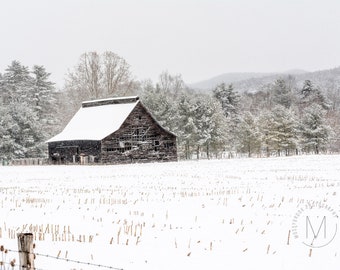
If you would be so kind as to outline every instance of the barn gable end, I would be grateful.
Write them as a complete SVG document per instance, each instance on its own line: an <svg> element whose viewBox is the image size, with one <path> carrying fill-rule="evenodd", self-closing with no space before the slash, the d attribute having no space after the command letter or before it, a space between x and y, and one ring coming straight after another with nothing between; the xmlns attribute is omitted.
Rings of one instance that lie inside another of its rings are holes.
<svg viewBox="0 0 340 270"><path fill-rule="evenodd" d="M176 136L162 128L141 103L139 102L124 122L119 130L102 140L101 149L102 156L101 157L103 163L110 163L113 161L119 163L133 162L135 161L144 162L161 160L164 161L173 161L177 160Z"/></svg>
<svg viewBox="0 0 340 270"><path fill-rule="evenodd" d="M52 163L101 163L108 164L138 162L165 161L177 161L177 155L176 136L172 133L162 128L142 104L137 97L127 97L125 98L114 98L83 102L82 107L75 115L61 133L52 138L48 142L49 158Z"/></svg>

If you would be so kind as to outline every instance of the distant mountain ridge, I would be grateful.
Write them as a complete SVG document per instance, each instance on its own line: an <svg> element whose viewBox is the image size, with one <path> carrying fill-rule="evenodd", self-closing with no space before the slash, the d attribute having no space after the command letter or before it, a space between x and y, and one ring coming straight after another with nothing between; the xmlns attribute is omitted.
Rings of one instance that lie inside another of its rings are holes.
<svg viewBox="0 0 340 270"><path fill-rule="evenodd" d="M210 91L216 87L219 84L223 82L227 84L233 84L235 89L236 90L241 93L244 92L254 92L258 91L262 89L267 85L273 83L276 79L281 78L293 78L296 82L298 86L303 84L304 80L311 80L315 84L323 88L328 88L330 84L335 85L340 85L340 66L332 69L310 72L298 69L289 70L285 72L279 73L228 73L217 76L210 79L195 83L189 84L189 87L196 90L204 91Z"/></svg>
<svg viewBox="0 0 340 270"><path fill-rule="evenodd" d="M196 83L189 84L189 87L194 89L201 90L209 90L213 88L217 85L224 82L224 83L228 84L246 80L254 78L260 78L272 75L272 73L260 73L248 72L242 73L234 72L232 73L225 73L206 80L201 81Z"/></svg>

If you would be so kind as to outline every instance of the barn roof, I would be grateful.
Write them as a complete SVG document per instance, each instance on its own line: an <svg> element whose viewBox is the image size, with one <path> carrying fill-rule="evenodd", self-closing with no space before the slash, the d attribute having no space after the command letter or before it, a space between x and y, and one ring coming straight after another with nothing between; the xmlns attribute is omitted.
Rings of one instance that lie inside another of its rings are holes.
<svg viewBox="0 0 340 270"><path fill-rule="evenodd" d="M66 126L62 132L47 141L48 142L62 141L79 140L101 140L119 129L131 112L139 102L139 99L136 95L131 97L102 99L91 101L86 101L82 103L82 106Z"/></svg>

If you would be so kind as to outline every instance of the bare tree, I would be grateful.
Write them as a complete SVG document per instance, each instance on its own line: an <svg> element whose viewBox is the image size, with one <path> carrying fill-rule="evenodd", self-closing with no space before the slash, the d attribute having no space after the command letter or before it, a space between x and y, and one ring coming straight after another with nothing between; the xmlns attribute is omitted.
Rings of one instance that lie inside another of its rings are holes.
<svg viewBox="0 0 340 270"><path fill-rule="evenodd" d="M102 79L102 73L101 68L100 57L98 53L96 52L88 52L90 53L85 53L81 56L79 68L84 76L85 85L87 86L88 91L91 98L98 98L102 95L101 92L101 88L100 84Z"/></svg>
<svg viewBox="0 0 340 270"><path fill-rule="evenodd" d="M130 65L122 58L113 52L108 51L103 53L102 58L103 62L104 84L103 86L105 89L106 94L110 96L120 94L124 94L130 91L133 84L133 81L131 77L130 69Z"/></svg>
<svg viewBox="0 0 340 270"><path fill-rule="evenodd" d="M172 95L175 97L179 97L178 96L186 87L182 77L180 74L174 75L169 74L167 71L160 73L158 84L155 86L160 90Z"/></svg>
<svg viewBox="0 0 340 270"><path fill-rule="evenodd" d="M82 98L86 97L88 99L94 98L98 98L102 96L100 83L101 85L102 76L100 60L100 56L95 52L89 52L81 55L78 63L73 70L68 72L65 84L65 89L69 92Z"/></svg>
<svg viewBox="0 0 340 270"><path fill-rule="evenodd" d="M65 82L64 88L65 92L65 102L71 115L78 109L82 101L93 99L110 97L118 95L124 95L131 94L136 86L130 71L130 65L123 58L112 52L108 51L101 54L96 53L98 52L87 52L81 55L77 64L72 70L68 72Z"/></svg>

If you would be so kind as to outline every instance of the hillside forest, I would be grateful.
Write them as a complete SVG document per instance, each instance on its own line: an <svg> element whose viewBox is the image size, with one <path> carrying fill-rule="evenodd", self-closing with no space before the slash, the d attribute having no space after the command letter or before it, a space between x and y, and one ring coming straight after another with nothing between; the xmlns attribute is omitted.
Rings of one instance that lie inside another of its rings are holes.
<svg viewBox="0 0 340 270"><path fill-rule="evenodd" d="M177 135L179 159L220 158L241 156L256 157L309 154L336 153L340 151L340 68L301 74L276 74L269 77L234 82L220 82L207 90L197 89L187 85L180 74L170 74L166 71L160 73L158 81L144 80L136 80L131 72L131 67L124 59L113 52L88 52L81 55L77 63L69 69L64 84L59 90L51 80L49 72L42 66L36 65L30 68L17 61L10 62L6 69L0 72L0 159L2 163L21 158L47 157L46 140L60 132L80 107L82 101L108 97L138 95L143 103L163 127L171 131Z"/></svg>

